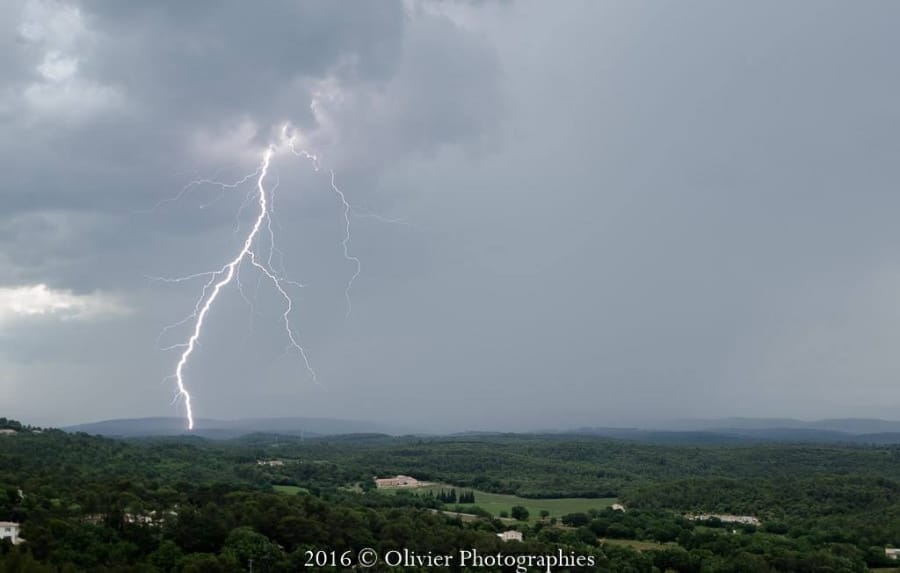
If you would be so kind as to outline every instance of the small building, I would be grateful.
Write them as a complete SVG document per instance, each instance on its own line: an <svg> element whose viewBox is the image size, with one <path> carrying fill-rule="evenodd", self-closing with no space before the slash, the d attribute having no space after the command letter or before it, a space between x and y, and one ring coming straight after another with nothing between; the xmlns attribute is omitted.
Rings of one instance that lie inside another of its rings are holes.
<svg viewBox="0 0 900 573"><path fill-rule="evenodd" d="M96 525L102 524L106 518L106 514L94 513L96 514L89 514L85 515L81 518L81 522Z"/></svg>
<svg viewBox="0 0 900 573"><path fill-rule="evenodd" d="M0 429L0 436L5 436L16 435L17 431L13 429L7 428L2 428L4 429Z"/></svg>
<svg viewBox="0 0 900 573"><path fill-rule="evenodd" d="M896 560L900 559L900 548L885 548L885 556L891 559Z"/></svg>
<svg viewBox="0 0 900 573"><path fill-rule="evenodd" d="M756 517L752 516L725 514L689 514L685 517L692 521L706 521L716 519L724 523L736 523L746 525L751 525L756 526L760 525L760 520Z"/></svg>
<svg viewBox="0 0 900 573"><path fill-rule="evenodd" d="M284 460L258 460L256 464L264 466L277 467L284 466Z"/></svg>
<svg viewBox="0 0 900 573"><path fill-rule="evenodd" d="M385 478L375 478L376 487L379 488L402 487L416 487L420 485L420 482L415 478L403 475L397 475L397 476Z"/></svg>
<svg viewBox="0 0 900 573"><path fill-rule="evenodd" d="M156 525L154 518L150 515L135 513L125 513L123 517L124 522L129 524L142 525Z"/></svg>
<svg viewBox="0 0 900 573"><path fill-rule="evenodd" d="M614 511L616 511L625 512L626 510L625 506L621 504L617 503L610 505L610 508Z"/></svg>
<svg viewBox="0 0 900 573"><path fill-rule="evenodd" d="M514 541L523 541L523 535L521 531L515 530L508 530L501 533L496 534L501 540L505 542Z"/></svg>
<svg viewBox="0 0 900 573"><path fill-rule="evenodd" d="M19 523L13 522L0 521L0 540L5 539L9 539L14 546L24 541L19 535L20 525Z"/></svg>

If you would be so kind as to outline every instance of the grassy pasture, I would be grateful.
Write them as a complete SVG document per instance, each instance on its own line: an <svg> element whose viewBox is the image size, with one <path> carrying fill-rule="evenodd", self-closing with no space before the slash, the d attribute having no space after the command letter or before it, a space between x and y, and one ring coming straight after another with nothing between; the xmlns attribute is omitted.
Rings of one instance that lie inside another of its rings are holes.
<svg viewBox="0 0 900 573"><path fill-rule="evenodd" d="M559 517L566 514L578 512L585 512L590 509L603 509L617 502L617 498L578 498L536 499L524 498L513 495L497 494L478 490L474 490L475 498L475 504L458 504L462 511L477 505L497 517L501 511L510 512L511 508L516 505L524 506L529 511L529 521L539 521L541 510L549 511L550 517ZM445 484L437 484L418 488L389 488L399 492L405 492L415 495L421 495L431 492L438 493L442 488L446 491L456 488L457 494L468 489Z"/></svg>
<svg viewBox="0 0 900 573"><path fill-rule="evenodd" d="M308 489L299 486L285 485L272 485L273 489L277 492L286 494L291 495L295 495L299 493L309 493Z"/></svg>
<svg viewBox="0 0 900 573"><path fill-rule="evenodd" d="M670 549L678 545L674 543L668 543L664 544L651 541L632 540L622 539L603 539L601 545L614 545L630 547L638 551L646 551Z"/></svg>

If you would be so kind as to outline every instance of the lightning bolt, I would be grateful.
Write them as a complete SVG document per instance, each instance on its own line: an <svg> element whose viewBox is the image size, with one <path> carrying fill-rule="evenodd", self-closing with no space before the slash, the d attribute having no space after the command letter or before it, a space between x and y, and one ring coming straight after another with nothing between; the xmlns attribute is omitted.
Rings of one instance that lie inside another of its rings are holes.
<svg viewBox="0 0 900 573"><path fill-rule="evenodd" d="M180 282L201 277L209 277L191 315L172 327L193 321L191 335L185 344L170 348L184 348L176 365L174 376L177 390L176 399L181 398L185 405L188 429L193 430L194 419L191 395L185 384L184 370L196 348L204 327L205 320L223 289L234 281L239 281L240 266L245 261L260 271L261 275L270 281L285 303L282 320L290 346L299 352L307 372L313 381L317 383L317 375L310 362L306 350L297 339L290 321L293 302L285 287L286 284L301 286L285 279L273 270L271 253L276 250L271 223L269 196L265 183L276 147L270 145L265 151L258 169L238 182L243 183L256 175L255 195L257 200L258 214L244 240L242 248L230 261L217 270L174 279L163 279L172 282ZM270 257L262 263L253 248L255 242L264 224L270 235ZM226 185L211 181L224 189L237 187L239 183Z"/></svg>
<svg viewBox="0 0 900 573"><path fill-rule="evenodd" d="M306 371L313 382L318 383L317 375L311 364L306 350L301 344L289 318L295 306L287 287L303 288L302 284L286 279L282 253L276 245L272 215L278 180L267 190L266 183L275 151L288 150L294 155L309 160L316 172L323 170L317 154L296 148L297 133L288 136L289 124L284 124L281 131L281 142L267 146L256 169L231 183L220 182L214 178L191 181L174 197L164 200L158 204L178 200L195 187L212 186L219 188L219 194L211 201L200 206L204 208L224 197L227 191L238 189L255 178L255 186L246 196L236 215L234 233L240 232L241 213L255 202L258 211L238 253L221 268L175 278L147 277L169 283L181 283L202 278L206 281L190 315L180 321L165 327L156 342L169 330L191 324L190 335L186 342L170 345L162 350L180 349L181 353L173 375L168 376L166 380L174 379L176 388L174 401L182 400L185 406L188 430L194 429L194 415L191 395L185 383L185 369L198 345L204 329L205 321L223 289L235 282L241 297L251 306L251 321L253 313L253 304L245 293L241 278L242 265L247 264L258 271L257 292L262 280L268 280L280 296L284 304L281 320L288 340L287 352L293 349L299 353ZM353 264L354 271L345 286L346 318L350 316L352 309L351 290L362 269L360 259L351 253L351 220L357 214L336 182L335 171L327 169L330 179L330 188L340 202L343 221L343 233L341 244L344 259ZM258 242L269 251L263 258L256 248ZM280 263L276 268L274 261L276 254ZM262 233L267 235L266 239L258 240Z"/></svg>
<svg viewBox="0 0 900 573"><path fill-rule="evenodd" d="M341 189L336 185L334 169L327 169L330 176L330 187L340 201L343 208L342 214L344 221L344 234L341 242L344 259L354 264L354 272L346 284L345 288L346 312L345 318L349 318L352 311L351 291L354 282L362 271L360 259L350 253L351 233L351 216L352 208ZM296 147L296 134L292 134L289 138L286 134L290 124L285 124L282 129L282 139L285 140L291 152L295 155L309 160L317 172L321 170L321 165L317 155Z"/></svg>
<svg viewBox="0 0 900 573"><path fill-rule="evenodd" d="M355 264L355 271L348 281L345 288L345 296L347 307L345 318L349 318L352 310L352 303L350 294L354 282L361 273L361 263L358 258L350 254L349 249L349 245L351 241L351 221L350 217L351 207L344 194L335 183L335 175L333 170L329 169L330 177L330 185L341 201L343 208L344 228L345 232L341 242L344 258Z"/></svg>

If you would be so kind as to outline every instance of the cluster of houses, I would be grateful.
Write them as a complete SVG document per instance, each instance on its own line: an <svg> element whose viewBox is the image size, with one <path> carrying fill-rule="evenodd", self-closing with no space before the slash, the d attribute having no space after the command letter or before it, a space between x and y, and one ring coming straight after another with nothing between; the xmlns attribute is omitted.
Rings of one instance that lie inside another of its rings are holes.
<svg viewBox="0 0 900 573"><path fill-rule="evenodd" d="M154 510L146 513L124 513L121 518L125 523L143 525L153 527L161 527L165 521L177 517L178 513L172 510L158 512ZM81 518L84 523L101 524L105 522L108 516L102 513L87 514Z"/></svg>
<svg viewBox="0 0 900 573"><path fill-rule="evenodd" d="M724 523L733 523L745 525L752 525L757 526L761 523L758 517L727 514L687 514L686 518L693 521L706 521L716 519Z"/></svg>

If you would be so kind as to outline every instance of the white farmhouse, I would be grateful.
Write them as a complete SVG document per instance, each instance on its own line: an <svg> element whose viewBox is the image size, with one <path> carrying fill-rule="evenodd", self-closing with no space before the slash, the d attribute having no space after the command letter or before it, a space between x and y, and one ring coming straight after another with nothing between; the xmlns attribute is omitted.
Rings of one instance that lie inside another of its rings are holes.
<svg viewBox="0 0 900 573"><path fill-rule="evenodd" d="M416 488L421 484L416 478L403 475L396 475L398 476L383 478L374 478L377 488L409 487Z"/></svg>
<svg viewBox="0 0 900 573"><path fill-rule="evenodd" d="M15 522L0 521L0 540L5 539L9 539L14 546L25 540L19 537L20 524Z"/></svg>
<svg viewBox="0 0 900 573"><path fill-rule="evenodd" d="M498 537L505 542L512 541L523 541L523 535L521 531L513 530L508 530L497 534Z"/></svg>

